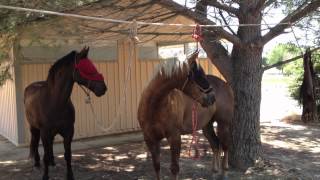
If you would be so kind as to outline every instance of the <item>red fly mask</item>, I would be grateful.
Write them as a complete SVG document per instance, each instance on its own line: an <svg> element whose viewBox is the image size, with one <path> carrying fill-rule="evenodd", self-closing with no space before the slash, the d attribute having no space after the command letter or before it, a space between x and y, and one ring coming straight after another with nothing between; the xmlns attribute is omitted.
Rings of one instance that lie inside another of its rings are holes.
<svg viewBox="0 0 320 180"><path fill-rule="evenodd" d="M90 59L86 58L83 59L82 58L78 64L75 64L75 69L77 69L82 77L88 80L97 81L104 81L104 78L102 74L98 72L96 68Z"/></svg>

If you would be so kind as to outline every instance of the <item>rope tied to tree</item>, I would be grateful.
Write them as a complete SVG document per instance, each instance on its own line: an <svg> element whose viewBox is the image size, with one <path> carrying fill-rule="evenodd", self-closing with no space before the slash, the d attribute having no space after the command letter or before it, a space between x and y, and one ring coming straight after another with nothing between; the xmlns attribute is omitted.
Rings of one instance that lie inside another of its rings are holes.
<svg viewBox="0 0 320 180"><path fill-rule="evenodd" d="M198 51L199 49L199 42L203 40L202 27L198 24L196 24L195 28L193 30L192 37L196 42L196 47Z"/></svg>

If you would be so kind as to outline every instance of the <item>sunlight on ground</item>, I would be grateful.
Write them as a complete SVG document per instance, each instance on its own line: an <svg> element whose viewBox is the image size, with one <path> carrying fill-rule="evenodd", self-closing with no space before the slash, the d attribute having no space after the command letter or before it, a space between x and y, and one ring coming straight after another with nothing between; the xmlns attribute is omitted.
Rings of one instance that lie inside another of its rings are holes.
<svg viewBox="0 0 320 180"><path fill-rule="evenodd" d="M8 165L17 163L17 161L0 161L0 164L3 165Z"/></svg>
<svg viewBox="0 0 320 180"><path fill-rule="evenodd" d="M117 150L113 147L106 147L102 149L109 150Z"/></svg>
<svg viewBox="0 0 320 180"><path fill-rule="evenodd" d="M278 122L274 121L276 122L266 123L262 123L263 126L271 128L271 129L265 131L263 134L274 134L275 132L275 136L262 135L261 138L262 142L270 145L275 148L280 148L293 150L299 152L308 151L314 153L320 153L320 150L319 141L312 139L312 132L308 131L308 127L306 126L299 125L293 124L287 124L282 122ZM296 135L297 137L292 138L288 138L286 134L287 130L290 129L290 131L296 131Z"/></svg>
<svg viewBox="0 0 320 180"><path fill-rule="evenodd" d="M147 152L141 154L138 154L136 157L136 159L140 159L143 160L147 158Z"/></svg>
<svg viewBox="0 0 320 180"><path fill-rule="evenodd" d="M124 170L128 172L133 172L135 170L135 166L131 165L128 165L127 168L126 166Z"/></svg>
<svg viewBox="0 0 320 180"><path fill-rule="evenodd" d="M282 118L287 115L294 114L301 114L301 108L298 104L297 101L292 99L289 95L287 80L287 78L282 75L280 71L274 68L265 72L263 76L262 83L261 93L262 93L261 105L260 114L261 114L260 118L262 122L278 121Z"/></svg>

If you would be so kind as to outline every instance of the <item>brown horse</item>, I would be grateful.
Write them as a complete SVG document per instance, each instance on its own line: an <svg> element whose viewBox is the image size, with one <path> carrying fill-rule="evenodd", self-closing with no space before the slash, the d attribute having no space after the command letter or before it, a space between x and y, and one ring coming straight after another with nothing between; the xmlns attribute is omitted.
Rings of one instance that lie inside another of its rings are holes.
<svg viewBox="0 0 320 180"><path fill-rule="evenodd" d="M199 122L198 129L207 126L211 121L213 115L216 111L215 95L207 77L200 65L196 63L197 53L195 53L188 59L187 63L176 61L168 61L160 66L159 70L142 93L138 110L138 119L143 132L145 141L151 154L157 179L160 180L160 141L166 137L170 145L171 153L171 170L173 179L176 179L179 172L179 167L178 163L180 155L181 139L181 134L188 134L192 133L191 112L192 103L195 102L202 105L199 109ZM217 137L212 134L209 135L212 139L212 143L217 142ZM206 131L207 132L214 129L208 127Z"/></svg>
<svg viewBox="0 0 320 180"><path fill-rule="evenodd" d="M231 141L230 127L234 112L234 96L233 91L230 85L217 77L208 74L207 78L215 93L216 102L215 103L216 110L212 116L208 119L203 118L202 121L206 121L209 120L207 124L202 127L203 135L207 138L214 153L213 171L217 172L220 164L220 154L222 149L224 154L221 169L222 167L222 174L225 178L225 172L228 168L228 151ZM215 121L217 124L217 136L213 128L213 124ZM198 118L201 118L201 113L207 114L212 113L208 110L205 112L200 112Z"/></svg>
<svg viewBox="0 0 320 180"><path fill-rule="evenodd" d="M80 53L73 51L60 59L56 62L51 67L46 81L35 82L26 87L24 94L24 99L26 115L30 128L31 135L30 150L30 157L34 157L34 164L36 167L40 167L40 159L38 149L40 137L43 144L44 150L44 156L43 160L44 164L44 169L43 180L49 179L48 172L48 165L55 165L53 153L53 143L55 135L60 134L64 139L63 143L64 143L65 152L64 156L67 164L67 180L74 180L71 164L71 144L74 133L75 111L70 97L72 92L73 86L75 82L84 86L94 92L96 96L101 96L106 93L107 88L105 83L101 74L97 72L95 68L87 56L89 48L84 48Z"/></svg>

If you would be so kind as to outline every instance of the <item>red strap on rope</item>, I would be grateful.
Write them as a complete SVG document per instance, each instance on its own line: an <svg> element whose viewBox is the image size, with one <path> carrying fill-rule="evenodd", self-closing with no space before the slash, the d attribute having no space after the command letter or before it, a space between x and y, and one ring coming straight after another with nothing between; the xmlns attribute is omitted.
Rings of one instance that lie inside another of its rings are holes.
<svg viewBox="0 0 320 180"><path fill-rule="evenodd" d="M194 29L193 31L192 38L196 39L194 40L198 42L203 40L202 31L202 29L200 25L198 24L197 24Z"/></svg>
<svg viewBox="0 0 320 180"><path fill-rule="evenodd" d="M194 155L193 159L199 159L198 141L200 139L197 136L197 128L198 124L197 113L197 107L196 103L193 103L192 110L192 139L191 143L189 147L189 151L188 152L190 158L191 154L191 147L193 146L195 149L195 157Z"/></svg>

